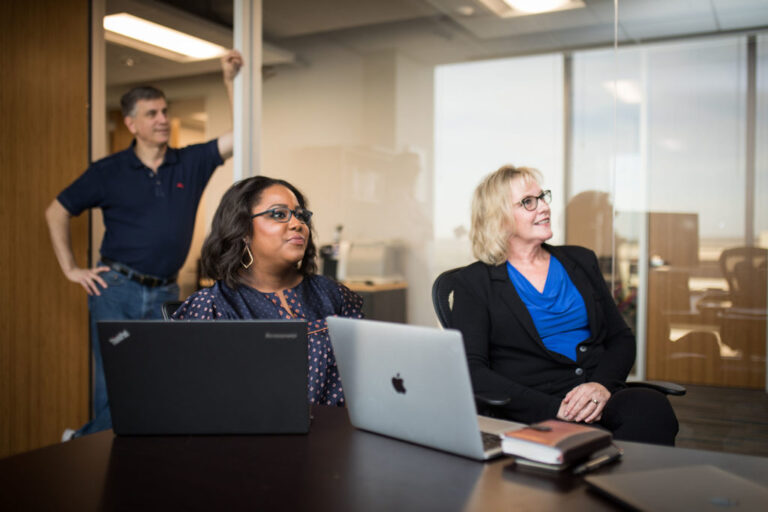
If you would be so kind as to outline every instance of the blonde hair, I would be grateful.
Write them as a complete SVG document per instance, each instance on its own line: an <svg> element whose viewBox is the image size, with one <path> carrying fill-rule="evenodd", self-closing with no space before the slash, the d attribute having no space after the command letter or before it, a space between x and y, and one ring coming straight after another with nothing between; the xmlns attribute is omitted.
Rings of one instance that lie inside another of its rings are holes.
<svg viewBox="0 0 768 512"><path fill-rule="evenodd" d="M470 237L474 256L481 261L490 265L499 265L507 259L507 241L514 232L515 228L512 212L513 205L510 196L512 182L520 180L527 184L531 182L541 183L541 174L538 170L528 167L515 167L511 165L506 165L485 177L475 190L472 202Z"/></svg>

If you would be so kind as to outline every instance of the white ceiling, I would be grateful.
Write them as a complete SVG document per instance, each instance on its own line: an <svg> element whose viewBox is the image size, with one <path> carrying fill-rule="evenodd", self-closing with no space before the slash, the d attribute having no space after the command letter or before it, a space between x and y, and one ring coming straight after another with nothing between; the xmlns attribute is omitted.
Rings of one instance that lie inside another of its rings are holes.
<svg viewBox="0 0 768 512"><path fill-rule="evenodd" d="M585 0L586 8L544 14L501 19L490 13L479 0L263 0L264 35L266 40L292 52L315 40L329 38L351 50L362 53L393 48L424 62L439 63L546 52L612 44L614 32L614 0ZM768 0L619 0L618 31L620 44L629 44L653 40L745 30L768 30ZM230 45L232 29L221 23L222 17L231 16L232 0L107 0L107 13L127 11ZM217 60L180 64L124 47L107 43L107 80L109 85L115 85L219 71ZM278 60L267 52L264 56L265 64L277 64ZM461 15L459 9L469 7L475 11L471 16ZM184 10L169 5L183 6Z"/></svg>
<svg viewBox="0 0 768 512"><path fill-rule="evenodd" d="M435 8L427 2L415 0L263 0L264 32L269 38L283 38L331 32L339 30L385 24L429 17L438 14Z"/></svg>

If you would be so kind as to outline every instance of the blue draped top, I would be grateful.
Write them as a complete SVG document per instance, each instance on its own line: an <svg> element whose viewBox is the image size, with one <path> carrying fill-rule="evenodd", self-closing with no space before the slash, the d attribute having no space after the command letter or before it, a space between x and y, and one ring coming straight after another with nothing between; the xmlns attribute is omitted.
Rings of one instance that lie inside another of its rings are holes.
<svg viewBox="0 0 768 512"><path fill-rule="evenodd" d="M541 339L547 349L561 354L575 361L578 344L588 339L591 335L588 324L587 312L584 301L562 265L554 256L550 255L550 261L547 278L543 291L539 292L514 266L507 261L507 271L511 281L530 314Z"/></svg>

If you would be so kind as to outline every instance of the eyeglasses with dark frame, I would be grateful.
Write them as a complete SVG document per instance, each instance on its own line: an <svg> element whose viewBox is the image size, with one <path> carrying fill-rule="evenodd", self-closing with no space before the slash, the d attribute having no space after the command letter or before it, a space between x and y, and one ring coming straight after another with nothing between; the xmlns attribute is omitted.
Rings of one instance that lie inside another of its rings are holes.
<svg viewBox="0 0 768 512"><path fill-rule="evenodd" d="M536 196L528 196L522 199L522 200L514 204L523 206L527 211L534 211L538 208L538 204L539 200L543 201L546 204L550 204L551 200L551 190L544 190L540 195Z"/></svg>
<svg viewBox="0 0 768 512"><path fill-rule="evenodd" d="M303 208L299 207L292 210L284 206L279 206L251 215L251 219L253 219L260 216L269 214L269 219L282 223L290 222L291 216L295 216L295 218L304 224L308 224L310 222L313 212Z"/></svg>

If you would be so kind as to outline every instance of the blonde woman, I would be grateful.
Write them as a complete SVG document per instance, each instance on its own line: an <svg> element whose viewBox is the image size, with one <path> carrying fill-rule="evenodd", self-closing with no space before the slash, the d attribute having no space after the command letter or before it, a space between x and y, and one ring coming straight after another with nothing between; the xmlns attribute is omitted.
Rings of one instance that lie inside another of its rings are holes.
<svg viewBox="0 0 768 512"><path fill-rule="evenodd" d="M625 381L635 360L635 338L618 311L599 269L596 255L588 249L575 246L552 246L546 243L552 236L550 191L542 189L539 171L524 167L504 166L484 179L476 189L473 200L471 237L474 254L479 261L461 270L454 290L453 325L463 333L475 393L510 397L505 413L511 419L529 423L551 418L599 425L613 432L617 439L673 445L678 426L674 412L664 394L650 389L626 388Z"/></svg>

